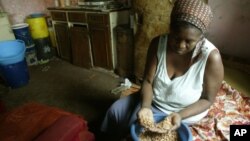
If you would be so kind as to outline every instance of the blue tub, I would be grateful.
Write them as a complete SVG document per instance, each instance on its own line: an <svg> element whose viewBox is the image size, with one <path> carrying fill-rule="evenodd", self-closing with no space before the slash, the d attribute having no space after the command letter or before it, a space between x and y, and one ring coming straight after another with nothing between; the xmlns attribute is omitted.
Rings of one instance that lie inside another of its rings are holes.
<svg viewBox="0 0 250 141"><path fill-rule="evenodd" d="M12 40L8 41L1 41L0 44L0 73L1 77L5 80L8 85L13 88L17 88L27 84L29 80L29 75L27 66L26 61L24 57L26 48L24 42L21 40Z"/></svg>
<svg viewBox="0 0 250 141"><path fill-rule="evenodd" d="M26 48L24 42L21 40L10 40L8 41L0 41L0 65L7 65L16 63L22 61L24 59L25 53Z"/></svg>
<svg viewBox="0 0 250 141"><path fill-rule="evenodd" d="M26 61L24 58L23 60L17 63L6 65L0 65L0 74L3 79L4 79L7 84L8 85L12 88L18 88L27 84L28 84L29 80L29 73Z"/></svg>

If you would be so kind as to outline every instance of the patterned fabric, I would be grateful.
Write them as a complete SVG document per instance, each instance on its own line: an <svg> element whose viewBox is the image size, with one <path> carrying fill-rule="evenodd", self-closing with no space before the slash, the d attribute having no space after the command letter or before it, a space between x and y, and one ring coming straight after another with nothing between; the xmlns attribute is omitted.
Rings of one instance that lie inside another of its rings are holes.
<svg viewBox="0 0 250 141"><path fill-rule="evenodd" d="M171 22L182 21L184 21L192 24L204 32L206 32L209 25L211 21L213 16L212 15L211 8L201 0L178 0L176 1L171 14Z"/></svg>
<svg viewBox="0 0 250 141"><path fill-rule="evenodd" d="M250 97L248 97L244 96L225 82L223 82L223 84L220 90L217 94L216 101L209 110L208 115L199 122L195 124L190 127L192 131L193 137L193 141L220 141L229 140L229 126L232 125L250 125Z"/></svg>

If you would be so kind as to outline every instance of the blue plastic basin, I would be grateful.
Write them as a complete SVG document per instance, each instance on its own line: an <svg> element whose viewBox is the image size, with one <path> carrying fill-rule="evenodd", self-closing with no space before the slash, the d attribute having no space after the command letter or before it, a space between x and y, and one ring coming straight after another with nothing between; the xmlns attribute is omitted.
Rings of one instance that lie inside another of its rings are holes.
<svg viewBox="0 0 250 141"><path fill-rule="evenodd" d="M11 88L18 88L27 84L28 84L29 80L29 73L25 58L23 60L17 63L6 65L0 65L0 75Z"/></svg>
<svg viewBox="0 0 250 141"><path fill-rule="evenodd" d="M191 131L188 126L184 123L181 123L181 124L180 128L177 129L178 135L181 141L192 141L193 139L192 140L192 135ZM137 122L133 124L132 124L130 132L131 132L131 135L134 141L139 141L139 135L143 129L143 127L141 127ZM154 117L155 122L159 122L165 118L167 116L165 115L159 114L155 114Z"/></svg>
<svg viewBox="0 0 250 141"><path fill-rule="evenodd" d="M20 40L10 40L8 41L0 41L0 65L7 65L17 63L23 60L24 59L26 47L25 46L24 41Z"/></svg>

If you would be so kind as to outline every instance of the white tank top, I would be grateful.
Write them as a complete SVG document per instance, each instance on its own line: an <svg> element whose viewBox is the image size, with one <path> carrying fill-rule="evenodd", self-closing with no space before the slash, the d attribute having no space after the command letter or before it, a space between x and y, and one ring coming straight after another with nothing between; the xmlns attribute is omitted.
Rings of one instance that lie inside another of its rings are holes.
<svg viewBox="0 0 250 141"><path fill-rule="evenodd" d="M157 52L157 56L158 60L157 69L154 77L153 86L153 104L159 109L165 113L169 114L173 112L177 112L192 104L196 102L200 99L203 88L202 86L203 84L204 73L208 56L212 50L217 49L214 45L206 39L204 39L203 43L200 47L201 54L201 58L190 67L186 73L181 76L177 77L172 80L169 77L167 71L166 59L167 43L167 35L162 35L159 40L159 43ZM204 117L207 113L207 109L206 111L200 114L186 119L186 123L192 123L197 121ZM197 50L193 51L197 53Z"/></svg>

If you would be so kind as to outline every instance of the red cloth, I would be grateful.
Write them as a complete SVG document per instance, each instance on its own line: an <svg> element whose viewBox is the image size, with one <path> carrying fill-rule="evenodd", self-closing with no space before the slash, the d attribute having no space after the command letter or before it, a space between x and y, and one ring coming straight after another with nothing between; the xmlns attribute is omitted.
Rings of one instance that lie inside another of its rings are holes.
<svg viewBox="0 0 250 141"><path fill-rule="evenodd" d="M64 111L57 108L47 106L35 103L28 103L12 110L12 111L8 112L3 115L0 116L0 141L30 141L34 139L39 135L45 131L57 121L60 117L68 115L74 115L72 114Z"/></svg>
<svg viewBox="0 0 250 141"><path fill-rule="evenodd" d="M88 133L87 123L83 119L76 116L71 115L69 116L63 116L57 120L57 121L38 137L35 141L89 141L94 141L94 136L89 131ZM84 140L82 140L80 138L80 132L83 137Z"/></svg>
<svg viewBox="0 0 250 141"><path fill-rule="evenodd" d="M93 135L91 132L87 131L81 131L79 134L74 137L71 141L95 141L94 133Z"/></svg>

